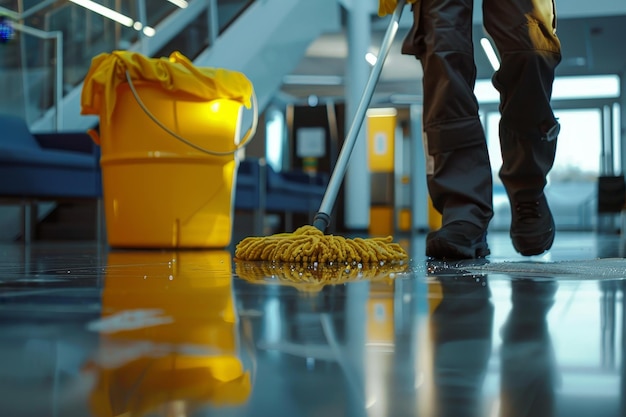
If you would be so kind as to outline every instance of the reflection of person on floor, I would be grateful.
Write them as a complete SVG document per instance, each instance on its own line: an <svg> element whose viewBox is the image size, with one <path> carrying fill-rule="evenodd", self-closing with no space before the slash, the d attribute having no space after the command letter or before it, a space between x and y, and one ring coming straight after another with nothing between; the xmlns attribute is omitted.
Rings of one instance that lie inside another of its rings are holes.
<svg viewBox="0 0 626 417"><path fill-rule="evenodd" d="M431 294L431 301L437 302L431 317L431 327L434 355L435 415L439 417L461 417L468 416L477 417L481 415L481 393L488 361L491 353L493 314L493 307L490 300L490 292L485 275L477 277L442 277L438 279L442 293L440 297Z"/></svg>
<svg viewBox="0 0 626 417"><path fill-rule="evenodd" d="M555 361L546 317L553 304L558 283L552 281L512 280L512 310L502 330L501 367L501 417L549 417L555 415Z"/></svg>
<svg viewBox="0 0 626 417"><path fill-rule="evenodd" d="M431 325L434 354L435 415L439 417L477 417L485 415L482 405L482 389L492 346L493 308L486 276L438 277L441 294L430 294L430 300L434 302L431 319ZM528 279L516 279L511 281L512 291L512 308L502 330L500 390L501 402L500 417L550 417L555 415L555 386L554 359L546 317L553 304L557 285L554 281L536 281Z"/></svg>

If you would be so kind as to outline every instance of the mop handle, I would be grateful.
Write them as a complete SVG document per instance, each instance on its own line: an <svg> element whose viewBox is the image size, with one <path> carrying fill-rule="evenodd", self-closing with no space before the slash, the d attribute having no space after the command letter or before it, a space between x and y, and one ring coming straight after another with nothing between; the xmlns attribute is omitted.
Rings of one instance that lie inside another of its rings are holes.
<svg viewBox="0 0 626 417"><path fill-rule="evenodd" d="M384 63L397 32L401 15L406 2L406 0L399 0L383 39L377 60L370 74L363 94L361 98L353 121L349 130L345 141L339 154L337 162L331 176L320 206L319 210L314 217L313 226L324 233L330 222L330 213L333 207L342 181L345 175L349 160L365 118L366 112L371 102L376 85L380 77Z"/></svg>

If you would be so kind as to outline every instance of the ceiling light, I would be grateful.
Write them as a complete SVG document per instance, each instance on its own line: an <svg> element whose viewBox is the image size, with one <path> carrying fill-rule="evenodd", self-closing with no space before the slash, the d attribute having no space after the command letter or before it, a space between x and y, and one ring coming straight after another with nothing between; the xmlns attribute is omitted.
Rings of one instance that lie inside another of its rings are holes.
<svg viewBox="0 0 626 417"><path fill-rule="evenodd" d="M499 69L500 63L496 53L490 41L486 38L481 38L480 43L491 65L496 72Z"/></svg>
<svg viewBox="0 0 626 417"><path fill-rule="evenodd" d="M423 102L423 96L415 94L402 94L399 93L390 95L389 100L392 104L400 105L401 104L419 104Z"/></svg>
<svg viewBox="0 0 626 417"><path fill-rule="evenodd" d="M183 9L188 7L188 2L184 0L167 0L171 3L179 7L179 8L183 8Z"/></svg>
<svg viewBox="0 0 626 417"><path fill-rule="evenodd" d="M600 75L596 76L578 76L558 77L554 80L552 96L552 100L572 100L606 98L618 98L620 93L620 80L618 75ZM499 102L500 98L499 92L493 86L491 80L477 80L474 91L479 103L495 103Z"/></svg>
<svg viewBox="0 0 626 417"><path fill-rule="evenodd" d="M132 27L134 23L133 19L127 16L117 12L111 9L94 2L90 0L70 0L71 2L76 4L101 15L105 17L115 21L123 25L128 27Z"/></svg>
<svg viewBox="0 0 626 417"><path fill-rule="evenodd" d="M304 75L290 74L283 77L283 83L287 85L340 85L343 83L343 79L341 76L333 75Z"/></svg>
<svg viewBox="0 0 626 417"><path fill-rule="evenodd" d="M145 26L142 30L143 34L148 37L152 37L155 35L156 31L155 29L149 26Z"/></svg>
<svg viewBox="0 0 626 417"><path fill-rule="evenodd" d="M577 67L582 67L586 66L587 62L587 58L580 56L576 56L578 57L567 57L563 59L563 64L565 65Z"/></svg>
<svg viewBox="0 0 626 417"><path fill-rule="evenodd" d="M369 52L365 54L365 60L372 66L374 66L375 65L377 61L377 57L373 53Z"/></svg>

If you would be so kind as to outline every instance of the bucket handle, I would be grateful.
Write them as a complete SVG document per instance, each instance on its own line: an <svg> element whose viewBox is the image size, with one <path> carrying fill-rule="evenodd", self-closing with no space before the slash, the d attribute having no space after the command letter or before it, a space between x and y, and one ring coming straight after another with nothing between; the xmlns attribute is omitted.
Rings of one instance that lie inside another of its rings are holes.
<svg viewBox="0 0 626 417"><path fill-rule="evenodd" d="M138 104L149 118L165 131L176 139L193 148L207 154L215 156L224 156L234 154L249 144L256 131L258 123L258 105L256 95L253 88L252 93L252 97L253 117L252 124L240 142L234 150L220 152L207 149L196 144L182 137L167 127L152 114L140 98L133 84L129 71L126 71L126 78L132 93Z"/></svg>

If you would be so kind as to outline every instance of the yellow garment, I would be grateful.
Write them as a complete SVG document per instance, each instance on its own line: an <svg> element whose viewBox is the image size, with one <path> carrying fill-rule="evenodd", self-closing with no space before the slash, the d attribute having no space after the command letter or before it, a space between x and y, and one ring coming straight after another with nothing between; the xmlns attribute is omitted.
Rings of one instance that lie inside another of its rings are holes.
<svg viewBox="0 0 626 417"><path fill-rule="evenodd" d="M385 16L389 14L393 13L398 4L397 0L379 0L379 4L378 15L381 17ZM407 0L407 3L411 4L416 2L416 0Z"/></svg>
<svg viewBox="0 0 626 417"><path fill-rule="evenodd" d="M172 53L169 58L148 58L138 53L127 51L115 51L111 53L103 53L93 58L90 69L85 78L81 98L81 115L93 114L103 116L109 121L115 107L117 86L126 82L126 70L132 79L159 83L164 90L172 92L181 92L207 101L220 98L238 101L250 109L253 86L243 73L219 68L195 67L191 61L179 52Z"/></svg>

